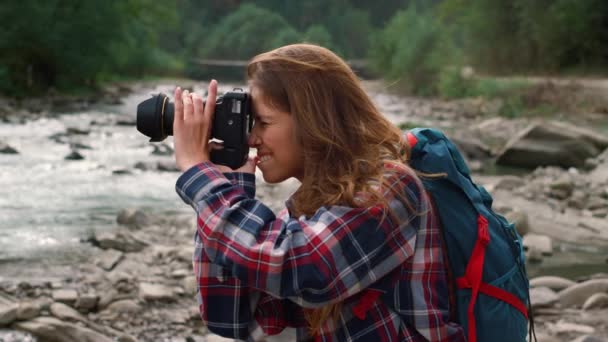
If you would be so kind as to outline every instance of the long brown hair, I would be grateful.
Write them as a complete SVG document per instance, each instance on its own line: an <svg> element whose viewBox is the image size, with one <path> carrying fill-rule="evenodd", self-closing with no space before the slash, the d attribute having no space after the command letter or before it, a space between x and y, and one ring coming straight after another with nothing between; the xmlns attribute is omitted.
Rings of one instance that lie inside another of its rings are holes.
<svg viewBox="0 0 608 342"><path fill-rule="evenodd" d="M282 47L253 57L246 70L250 86L258 88L270 104L292 115L295 123L295 133L298 144L303 147L303 155L305 168L301 186L292 197L294 215L313 215L321 206L338 204L353 207L369 207L378 204L389 207L381 185L386 183L387 163L401 170L414 173L407 165L409 147L400 130L383 116L363 89L359 80L349 66L333 52L318 46L306 44L295 44ZM316 334L329 318L338 319L341 307L338 303L307 311L306 317L312 332ZM364 201L357 195L366 194Z"/></svg>

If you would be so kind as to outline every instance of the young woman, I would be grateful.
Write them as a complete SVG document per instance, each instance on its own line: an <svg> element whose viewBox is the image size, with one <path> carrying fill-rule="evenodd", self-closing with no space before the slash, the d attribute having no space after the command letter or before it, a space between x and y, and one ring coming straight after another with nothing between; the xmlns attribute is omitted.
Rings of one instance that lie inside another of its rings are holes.
<svg viewBox="0 0 608 342"><path fill-rule="evenodd" d="M314 45L298 44L283 47L257 56L248 64L247 73L256 120L248 142L258 154L237 171L209 162L209 135L218 83L211 81L205 107L200 95L176 89L174 132L177 165L184 173L177 181L177 193L198 212L198 227L195 237L194 269L198 283L201 314L210 331L228 337L253 340L281 332L286 327L297 327L297 340L349 341L456 341L465 339L462 328L449 320L448 282L442 251L438 220L416 173L407 165L408 147L399 130L378 111L347 64L329 50ZM255 167L260 169L266 182L277 183L295 176L302 184L286 203L286 208L277 215L255 197Z"/></svg>

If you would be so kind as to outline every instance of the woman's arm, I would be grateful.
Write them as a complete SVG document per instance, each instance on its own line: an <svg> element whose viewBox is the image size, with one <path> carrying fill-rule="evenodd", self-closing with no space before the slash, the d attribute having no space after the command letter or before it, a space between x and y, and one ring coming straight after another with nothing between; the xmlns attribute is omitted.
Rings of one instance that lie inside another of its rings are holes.
<svg viewBox="0 0 608 342"><path fill-rule="evenodd" d="M336 206L321 208L310 218L291 218L287 215L277 218L271 210L259 201L249 196L244 188L229 181L210 163L204 162L186 171L177 182L177 191L186 203L194 207L198 214L198 235L205 252L213 264L220 265L232 276L237 277L241 285L257 289L278 298L288 298L305 307L317 307L342 300L360 291L385 275L413 255L416 237L416 226L414 216L398 201L390 202L402 225L396 227L380 207L364 208L351 208ZM403 193L415 209L420 195L419 186L402 181Z"/></svg>

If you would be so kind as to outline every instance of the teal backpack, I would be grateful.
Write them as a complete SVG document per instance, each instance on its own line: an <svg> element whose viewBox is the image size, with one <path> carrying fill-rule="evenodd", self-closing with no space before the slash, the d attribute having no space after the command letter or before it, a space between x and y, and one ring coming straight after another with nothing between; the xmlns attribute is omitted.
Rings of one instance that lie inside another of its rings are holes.
<svg viewBox="0 0 608 342"><path fill-rule="evenodd" d="M525 260L521 238L515 229L505 218L492 210L492 197L484 188L475 184L471 179L469 170L455 145L439 130L424 128L418 128L407 132L406 136L411 147L410 166L421 172L429 174L444 174L436 177L423 177L423 184L432 198L442 225L443 238L450 270L453 296L452 301L455 305L454 320L463 326L470 342L483 341L501 342L525 341L528 330L528 321L530 316L530 334L533 334L533 322L529 302L529 284L525 268Z"/></svg>

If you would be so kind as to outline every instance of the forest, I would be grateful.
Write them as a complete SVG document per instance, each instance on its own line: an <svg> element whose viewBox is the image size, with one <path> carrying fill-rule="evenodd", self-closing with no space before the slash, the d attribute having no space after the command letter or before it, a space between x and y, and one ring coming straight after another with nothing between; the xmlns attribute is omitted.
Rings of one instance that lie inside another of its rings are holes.
<svg viewBox="0 0 608 342"><path fill-rule="evenodd" d="M479 91L479 84L471 84L462 71L465 66L485 75L604 75L608 66L608 1L602 0L398 0L376 1L352 0L317 0L297 1L275 0L252 1L242 0L174 0L161 2L150 0L111 0L102 2L87 0L5 1L0 7L0 18L4 27L0 32L0 93L18 97L27 94L43 94L51 89L62 92L95 87L117 80L168 77L206 78L208 72L195 62L202 59L248 60L256 54L288 43L309 42L328 47L347 60L364 60L375 76L400 85L402 92L428 96L461 97ZM234 76L242 78L242 69Z"/></svg>

